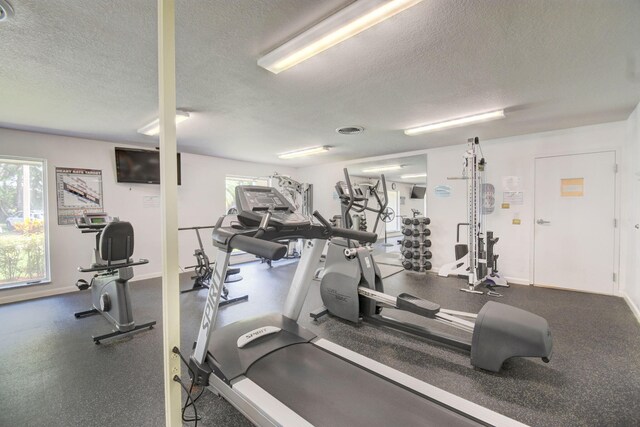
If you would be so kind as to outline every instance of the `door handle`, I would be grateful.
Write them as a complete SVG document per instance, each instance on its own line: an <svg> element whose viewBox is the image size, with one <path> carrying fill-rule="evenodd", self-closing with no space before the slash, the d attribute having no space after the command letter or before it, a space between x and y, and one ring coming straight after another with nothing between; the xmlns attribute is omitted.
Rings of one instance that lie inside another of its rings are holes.
<svg viewBox="0 0 640 427"><path fill-rule="evenodd" d="M640 229L640 224L636 224L635 227L636 229Z"/></svg>
<svg viewBox="0 0 640 427"><path fill-rule="evenodd" d="M538 219L536 222L537 224L542 225L546 224L550 224L550 221L547 221L542 219Z"/></svg>

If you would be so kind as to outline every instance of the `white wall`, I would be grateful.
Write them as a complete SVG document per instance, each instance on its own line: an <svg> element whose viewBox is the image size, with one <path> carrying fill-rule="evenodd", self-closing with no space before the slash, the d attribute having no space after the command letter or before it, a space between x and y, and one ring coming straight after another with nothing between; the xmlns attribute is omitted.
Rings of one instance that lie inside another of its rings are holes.
<svg viewBox="0 0 640 427"><path fill-rule="evenodd" d="M622 179L621 240L620 277L622 291L640 321L640 314L638 310L640 306L640 230L636 229L635 225L640 223L640 103L627 120L627 135L622 152L622 162L621 175Z"/></svg>
<svg viewBox="0 0 640 427"><path fill-rule="evenodd" d="M486 175L487 182L493 183L496 188L496 211L487 217L487 229L493 231L501 239L495 249L499 255L499 268L505 276L516 283L530 284L532 274L531 257L533 246L533 207L534 161L535 157L606 150L615 150L619 160L621 148L626 137L627 123L623 121L499 139L481 141L483 151L488 163ZM409 154L427 154L427 171L428 175L426 213L431 219L433 263L435 269L454 258L456 223L466 222L466 193L464 180L452 181L445 178L460 175L462 170L462 156L467 144L425 150ZM338 211L339 203L331 197L334 183L342 177L342 168L356 162L346 162L299 169L298 175L307 182L314 184L314 205L321 213ZM523 205L506 210L500 210L502 183L502 176L521 176L525 196ZM435 198L434 187L438 185L449 185L453 189L451 198ZM517 214L522 225L512 225L512 220ZM404 157L410 153L399 153L397 157Z"/></svg>
<svg viewBox="0 0 640 427"><path fill-rule="evenodd" d="M51 261L51 283L47 284L0 290L0 303L3 303L76 290L74 283L83 276L77 272L77 266L90 264L93 235L82 234L73 226L57 226L55 167L71 167L97 169L102 170L105 210L110 214L131 222L135 230L135 258L149 258L150 263L135 268L136 278L159 276L161 269L160 207L144 207L144 196L160 196L160 186L144 184L116 184L114 147L127 144L82 139L19 131L0 129L0 156L5 155L43 159L47 160L49 232L49 241ZM285 174L293 174L295 169L182 153L182 185L178 188L180 226L213 225L225 209L225 176L229 174L253 176L269 175L275 171ZM192 251L196 246L195 232L180 232L180 266L193 265ZM211 249L209 230L202 233L205 250ZM209 252L210 258L215 254Z"/></svg>

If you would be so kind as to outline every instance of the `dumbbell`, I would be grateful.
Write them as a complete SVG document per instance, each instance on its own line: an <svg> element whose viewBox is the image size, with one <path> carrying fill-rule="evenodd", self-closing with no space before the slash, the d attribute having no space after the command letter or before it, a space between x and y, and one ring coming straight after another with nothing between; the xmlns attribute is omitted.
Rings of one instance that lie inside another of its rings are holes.
<svg viewBox="0 0 640 427"><path fill-rule="evenodd" d="M405 269L410 270L419 271L423 269L425 270L429 270L433 267L430 261L426 261L423 263L419 263L408 261L403 261L402 265Z"/></svg>
<svg viewBox="0 0 640 427"><path fill-rule="evenodd" d="M430 218L426 217L418 217L414 218L404 218L403 220L403 224L408 226L411 225L418 225L423 224L427 225L430 224Z"/></svg>
<svg viewBox="0 0 640 427"><path fill-rule="evenodd" d="M415 252L411 250L404 250L402 253L403 257L407 259L419 259L421 255L420 252Z"/></svg>
<svg viewBox="0 0 640 427"><path fill-rule="evenodd" d="M427 247L425 248L431 247L431 241L427 239L423 242L420 242L416 240L407 239L403 239L402 244L403 247L408 248L416 248Z"/></svg>
<svg viewBox="0 0 640 427"><path fill-rule="evenodd" d="M419 250L405 250L401 253L403 254L404 258L409 259L421 259L419 258L431 259L432 255L431 251L427 250L426 249L424 253Z"/></svg>
<svg viewBox="0 0 640 427"><path fill-rule="evenodd" d="M422 235L426 236L430 236L432 232L428 229L421 230L417 229L403 228L402 233L406 236L410 236L417 237Z"/></svg>

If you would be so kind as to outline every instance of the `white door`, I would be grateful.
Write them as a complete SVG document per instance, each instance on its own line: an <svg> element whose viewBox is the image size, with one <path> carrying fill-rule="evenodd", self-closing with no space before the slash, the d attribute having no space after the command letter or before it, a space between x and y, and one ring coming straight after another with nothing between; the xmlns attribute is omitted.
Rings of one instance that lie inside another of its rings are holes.
<svg viewBox="0 0 640 427"><path fill-rule="evenodd" d="M535 159L535 185L534 284L612 295L614 291L614 275L615 162L615 151L540 158Z"/></svg>

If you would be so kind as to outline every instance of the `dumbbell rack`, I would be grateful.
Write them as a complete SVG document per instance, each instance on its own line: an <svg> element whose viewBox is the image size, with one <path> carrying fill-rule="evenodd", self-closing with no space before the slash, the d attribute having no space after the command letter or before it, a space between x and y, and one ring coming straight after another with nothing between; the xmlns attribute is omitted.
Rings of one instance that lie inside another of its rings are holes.
<svg viewBox="0 0 640 427"><path fill-rule="evenodd" d="M367 231L367 219L365 214L363 212L361 215L360 213L359 230L360 231Z"/></svg>
<svg viewBox="0 0 640 427"><path fill-rule="evenodd" d="M360 213L362 214L354 214L351 216L353 225L352 228L354 228L360 231L367 231L367 221L365 213Z"/></svg>
<svg viewBox="0 0 640 427"><path fill-rule="evenodd" d="M420 216L412 218L403 218L402 231L404 238L402 242L403 267L407 270L418 272L424 272L431 270L432 266L430 261L432 254L430 250L431 244L429 237L431 232L428 226L431 220L427 217Z"/></svg>

